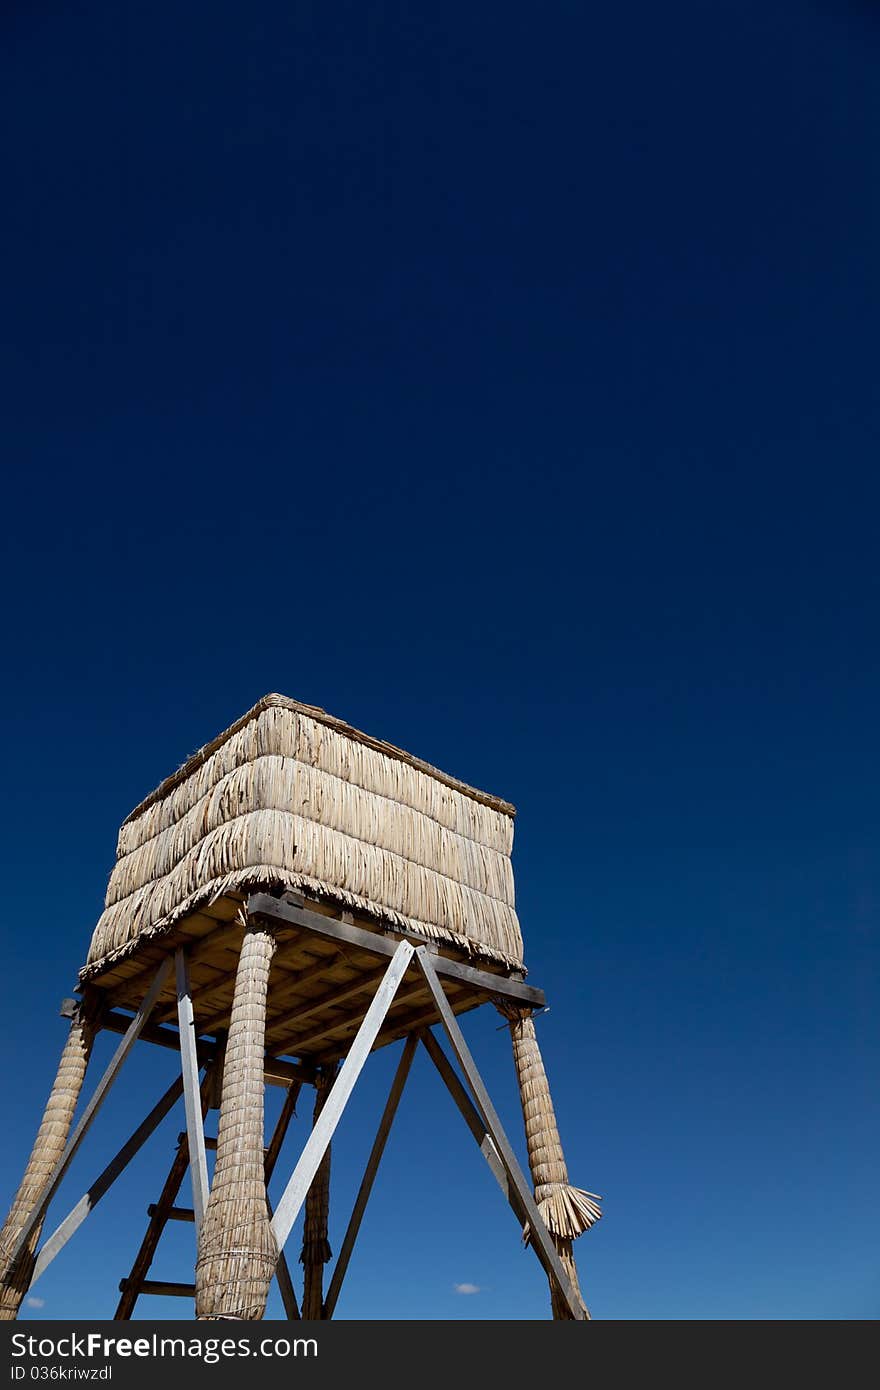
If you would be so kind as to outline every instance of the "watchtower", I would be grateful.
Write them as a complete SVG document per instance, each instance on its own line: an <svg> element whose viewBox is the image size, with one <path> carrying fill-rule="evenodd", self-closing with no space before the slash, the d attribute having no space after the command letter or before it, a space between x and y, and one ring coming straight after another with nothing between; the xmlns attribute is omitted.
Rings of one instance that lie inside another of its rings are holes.
<svg viewBox="0 0 880 1390"><path fill-rule="evenodd" d="M79 978L79 999L68 1001L70 1031L33 1150L0 1238L0 1318L14 1319L25 1294L182 1095L187 1125L115 1313L129 1319L140 1294L171 1292L194 1298L199 1319L260 1319L276 1276L288 1318L332 1318L386 1139L417 1046L427 1049L548 1277L554 1318L587 1319L571 1243L599 1217L598 1199L569 1183L533 1019L545 996L526 980L511 864L514 808L313 707L272 693L187 760L133 811L122 825L104 907ZM138 1040L179 1050L182 1073L58 1227L39 1245L46 1210L125 1058ZM401 1056L345 1236L326 1289L330 1142L370 1051L403 1040ZM532 1184L521 1171L456 1018L485 1003L495 1004L509 1024L523 1110ZM147 1277L162 1230L168 1219L195 1222L197 1250L194 1284L158 1284ZM314 1087L313 1125L274 1213L266 1192L301 1087ZM94 1037L103 1028L122 1034L118 1048L74 1127L73 1121ZM304 1206L303 1291L298 1300L284 1254L285 1241ZM264 1148L264 1085L285 1087L282 1115ZM204 1119L211 1105L220 1106L213 1180L209 1187ZM191 1171L192 1209L175 1205L188 1167ZM440 1045L433 1024L445 1035L459 1070Z"/></svg>

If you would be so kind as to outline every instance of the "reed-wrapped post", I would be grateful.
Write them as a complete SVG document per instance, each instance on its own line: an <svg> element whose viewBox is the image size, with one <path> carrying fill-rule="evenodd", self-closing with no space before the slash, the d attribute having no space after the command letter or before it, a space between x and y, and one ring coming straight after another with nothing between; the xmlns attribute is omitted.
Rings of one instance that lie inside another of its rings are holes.
<svg viewBox="0 0 880 1390"><path fill-rule="evenodd" d="M497 1006L509 1022L525 1127L529 1165L534 1187L535 1200L577 1297L589 1316L581 1294L573 1252L573 1241L601 1217L597 1196L570 1185L548 1082L541 1055L531 1010L504 1002ZM551 1303L554 1320L571 1320L571 1313L551 1283ZM529 1240L528 1227L523 1235Z"/></svg>
<svg viewBox="0 0 880 1390"><path fill-rule="evenodd" d="M264 1170L264 1061L267 987L276 940L267 928L247 924L239 960L225 1058L214 1179L200 1233L196 1275L196 1311L198 1319L262 1319L277 1259L277 1244L270 1228Z"/></svg>
<svg viewBox="0 0 880 1390"><path fill-rule="evenodd" d="M331 1145L329 1144L306 1196L303 1239L300 1261L304 1268L304 1285L302 1315L303 1320L320 1320L323 1316L323 1268L332 1257L328 1234L331 1165ZM334 1064L320 1069L316 1081L316 1092L312 1126L317 1122L336 1077L338 1066Z"/></svg>
<svg viewBox="0 0 880 1390"><path fill-rule="evenodd" d="M96 1029L94 1001L87 996L72 1016L69 1032L34 1145L21 1182L0 1235L0 1320L14 1320L32 1277L36 1249L42 1229L42 1219L38 1222L26 1246L15 1262L11 1255L25 1225L33 1213L66 1146L73 1117L81 1091Z"/></svg>

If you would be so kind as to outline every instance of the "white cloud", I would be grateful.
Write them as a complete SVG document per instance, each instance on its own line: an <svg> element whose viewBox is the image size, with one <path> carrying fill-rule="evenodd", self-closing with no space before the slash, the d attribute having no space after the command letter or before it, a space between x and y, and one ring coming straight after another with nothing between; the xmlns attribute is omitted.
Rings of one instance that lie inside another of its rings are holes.
<svg viewBox="0 0 880 1390"><path fill-rule="evenodd" d="M480 1286L467 1282L453 1284L454 1289L457 1294L462 1295L473 1295L480 1292Z"/></svg>
<svg viewBox="0 0 880 1390"><path fill-rule="evenodd" d="M45 1300L39 1297L33 1296L28 1296L26 1299L26 1306L39 1309L45 1307Z"/></svg>

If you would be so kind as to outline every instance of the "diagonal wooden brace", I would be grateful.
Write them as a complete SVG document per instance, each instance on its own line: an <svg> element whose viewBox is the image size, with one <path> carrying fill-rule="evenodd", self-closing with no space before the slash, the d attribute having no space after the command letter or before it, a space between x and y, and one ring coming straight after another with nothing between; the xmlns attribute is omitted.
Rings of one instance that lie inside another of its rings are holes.
<svg viewBox="0 0 880 1390"><path fill-rule="evenodd" d="M333 1315L372 1188L417 1046L418 1040L416 1034L410 1034L407 1038L380 1122L379 1128L366 1167L331 1280L324 1306L324 1318L331 1319Z"/></svg>
<svg viewBox="0 0 880 1390"><path fill-rule="evenodd" d="M575 1295L536 1203L501 1124L457 1021L446 998L429 954L425 947L419 947L415 952L416 959L425 977L454 1053L471 1088L475 1102L507 1175L508 1180L529 1223L531 1234L531 1243L549 1277L554 1280L568 1307L574 1320L585 1320L585 1311Z"/></svg>
<svg viewBox="0 0 880 1390"><path fill-rule="evenodd" d="M356 1035L343 1065L301 1154L275 1212L271 1227L280 1252L283 1248L354 1087L391 1005L399 985L412 960L414 948L408 941L400 941Z"/></svg>
<svg viewBox="0 0 880 1390"><path fill-rule="evenodd" d="M180 1097L183 1089L183 1080L180 1076L169 1087L148 1115L38 1251L30 1286L31 1287L68 1242L82 1223L95 1207L112 1184L155 1130Z"/></svg>
<svg viewBox="0 0 880 1390"><path fill-rule="evenodd" d="M12 1253L13 1261L17 1259L26 1246L33 1231L42 1219L48 1206L125 1060L137 1040L164 986L171 967L171 958L167 956L158 969L151 986L99 1082L41 1195L40 1199L21 1231Z"/></svg>

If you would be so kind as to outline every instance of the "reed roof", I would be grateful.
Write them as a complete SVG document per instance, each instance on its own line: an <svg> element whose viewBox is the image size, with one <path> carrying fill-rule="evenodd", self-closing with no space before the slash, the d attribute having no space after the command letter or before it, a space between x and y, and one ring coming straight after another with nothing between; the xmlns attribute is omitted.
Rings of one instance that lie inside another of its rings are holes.
<svg viewBox="0 0 880 1390"><path fill-rule="evenodd" d="M95 930L83 976L88 979L168 930L189 913L223 896L262 887L292 890L350 908L408 932L512 968L522 969L522 941L515 909L511 855L515 809L510 803L470 786L389 743L372 737L318 708L271 693L185 761L127 816L120 830L103 912Z"/></svg>

